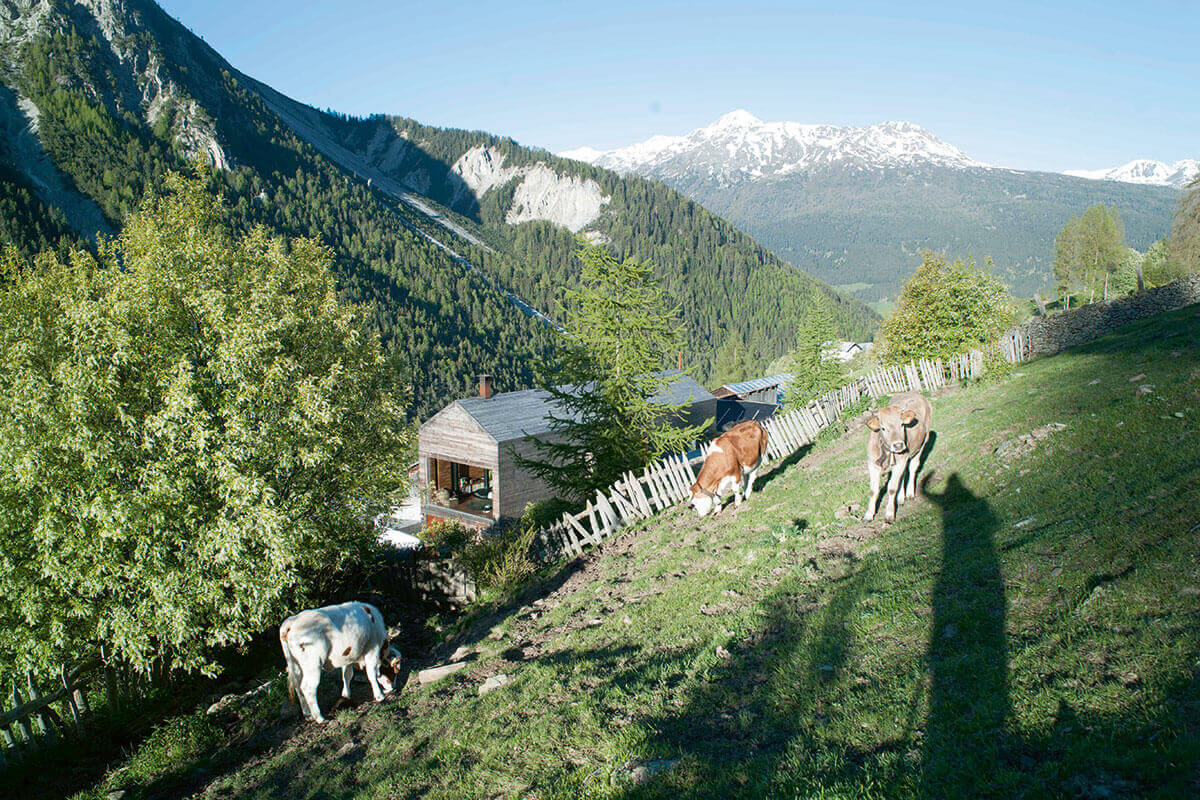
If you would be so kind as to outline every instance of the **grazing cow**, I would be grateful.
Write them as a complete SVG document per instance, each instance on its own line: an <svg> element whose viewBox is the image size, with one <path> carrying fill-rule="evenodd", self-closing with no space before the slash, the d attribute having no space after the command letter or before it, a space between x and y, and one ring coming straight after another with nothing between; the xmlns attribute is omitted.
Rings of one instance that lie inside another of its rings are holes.
<svg viewBox="0 0 1200 800"><path fill-rule="evenodd" d="M317 690L322 670L341 668L343 681L342 697L348 699L350 695L350 681L356 664L364 670L376 702L382 701L385 693L391 693L401 654L390 646L382 614L372 605L360 602L348 602L343 604L303 611L286 619L280 627L280 642L286 661L289 697L295 701L298 689L300 706L303 714L319 723L325 722L317 702Z"/></svg>
<svg viewBox="0 0 1200 800"><path fill-rule="evenodd" d="M892 405L875 412L866 422L870 432L867 444L867 464L870 477L871 494L863 520L868 522L874 518L883 475L890 473L885 511L885 522L894 521L897 504L913 497L915 493L915 479L928 438L932 419L932 411L929 401L920 394L910 392L894 396ZM903 486L906 471L908 475L907 485Z"/></svg>
<svg viewBox="0 0 1200 800"><path fill-rule="evenodd" d="M704 517L712 510L720 511L722 496L732 491L735 495L735 505L742 503L742 487L745 482L745 498L751 496L756 475L766 449L767 435L765 428L757 421L750 420L738 424L715 440L695 482L691 487L690 505L694 507L700 517Z"/></svg>

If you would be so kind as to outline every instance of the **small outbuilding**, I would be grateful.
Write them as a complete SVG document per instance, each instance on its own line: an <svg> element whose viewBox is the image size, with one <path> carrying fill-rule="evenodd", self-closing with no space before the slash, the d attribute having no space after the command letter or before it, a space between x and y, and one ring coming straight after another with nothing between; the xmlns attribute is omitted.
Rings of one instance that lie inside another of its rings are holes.
<svg viewBox="0 0 1200 800"><path fill-rule="evenodd" d="M773 404L778 405L782 402L783 396L792 380L792 373L781 373L776 375L768 376L724 385L712 392L717 398L722 399L730 398L753 403Z"/></svg>
<svg viewBox="0 0 1200 800"><path fill-rule="evenodd" d="M538 454L531 440L551 437L550 416L564 416L551 395L537 389L495 394L491 392L491 376L480 376L480 394L452 402L420 426L418 440L420 483L426 494L421 510L427 525L437 519L457 521L473 527L485 528L504 518L519 518L527 503L553 497L553 491L538 477L519 467L514 456L533 457ZM691 378L675 370L664 374L673 380L654 400L664 405L682 404L686 406L682 425L704 425L710 434L716 417L717 398Z"/></svg>

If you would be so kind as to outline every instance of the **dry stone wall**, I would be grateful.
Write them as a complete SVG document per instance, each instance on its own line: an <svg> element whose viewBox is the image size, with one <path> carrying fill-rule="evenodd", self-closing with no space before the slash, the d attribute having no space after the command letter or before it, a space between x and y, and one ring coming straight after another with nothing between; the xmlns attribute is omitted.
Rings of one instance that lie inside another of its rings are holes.
<svg viewBox="0 0 1200 800"><path fill-rule="evenodd" d="M1141 294L1117 299L1109 302L1086 305L1055 316L1032 319L1023 326L1026 338L1026 357L1050 354L1094 340L1133 322L1200 302L1200 272L1166 285L1146 291Z"/></svg>

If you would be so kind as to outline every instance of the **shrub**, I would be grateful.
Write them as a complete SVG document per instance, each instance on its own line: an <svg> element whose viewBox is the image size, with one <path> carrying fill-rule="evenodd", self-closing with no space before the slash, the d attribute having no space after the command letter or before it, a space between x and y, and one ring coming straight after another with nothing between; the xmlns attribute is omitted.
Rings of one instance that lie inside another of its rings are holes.
<svg viewBox="0 0 1200 800"><path fill-rule="evenodd" d="M1013 319L1013 303L1002 282L988 271L979 268L972 259L948 261L944 255L925 250L922 263L904 286L895 311L882 327L880 334L880 356L885 363L898 364L921 358L947 358L971 349L993 344Z"/></svg>

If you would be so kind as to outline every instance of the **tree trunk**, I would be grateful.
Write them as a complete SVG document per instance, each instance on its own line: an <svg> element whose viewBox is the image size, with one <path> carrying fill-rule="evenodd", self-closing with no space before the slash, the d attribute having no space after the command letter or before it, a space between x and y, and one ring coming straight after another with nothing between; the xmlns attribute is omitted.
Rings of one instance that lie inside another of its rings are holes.
<svg viewBox="0 0 1200 800"><path fill-rule="evenodd" d="M1142 264L1140 261L1136 266L1137 291L1140 295L1144 290L1143 275L1143 269Z"/></svg>
<svg viewBox="0 0 1200 800"><path fill-rule="evenodd" d="M1106 271L1105 277L1103 298L1104 302L1107 302L1108 296L1109 275Z"/></svg>
<svg viewBox="0 0 1200 800"><path fill-rule="evenodd" d="M1039 310L1040 316L1045 317L1047 316L1047 312L1044 300L1040 297L1040 293L1034 292L1033 298Z"/></svg>

